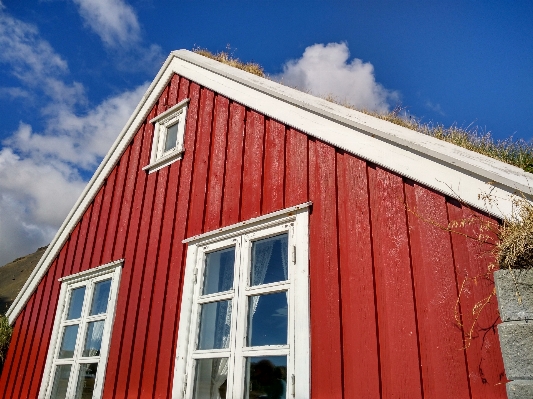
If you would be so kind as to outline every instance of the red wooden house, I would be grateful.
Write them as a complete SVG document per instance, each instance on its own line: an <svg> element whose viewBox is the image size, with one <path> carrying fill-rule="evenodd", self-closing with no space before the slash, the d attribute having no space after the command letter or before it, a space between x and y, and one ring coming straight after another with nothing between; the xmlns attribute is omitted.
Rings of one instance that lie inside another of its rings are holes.
<svg viewBox="0 0 533 399"><path fill-rule="evenodd" d="M494 290L491 280L485 277L490 261L477 241L465 237L475 234L476 224L459 224L456 234L445 229L451 221L496 219L512 211L511 193L528 187L526 172L452 145L314 97L186 51L172 52L7 314L15 329L0 381L0 397L9 398L351 398L505 398L505 378L496 328L499 321L495 300L491 300L476 321L471 308ZM472 324L474 333L471 341L465 339ZM492 201L482 201L488 191Z"/></svg>

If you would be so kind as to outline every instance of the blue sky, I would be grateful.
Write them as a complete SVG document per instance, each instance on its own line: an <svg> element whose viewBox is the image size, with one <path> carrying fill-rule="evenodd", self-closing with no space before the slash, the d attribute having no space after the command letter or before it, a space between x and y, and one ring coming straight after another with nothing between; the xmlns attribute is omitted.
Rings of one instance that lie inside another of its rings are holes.
<svg viewBox="0 0 533 399"><path fill-rule="evenodd" d="M367 108L387 110L400 103L412 114L427 122L476 127L500 140L511 136L529 141L533 139L533 23L533 1L512 1L289 1L48 0L0 0L0 265L49 242L170 51L198 46L215 51L224 50L229 43L235 56L260 63L267 73L287 83L318 94L329 94Z"/></svg>

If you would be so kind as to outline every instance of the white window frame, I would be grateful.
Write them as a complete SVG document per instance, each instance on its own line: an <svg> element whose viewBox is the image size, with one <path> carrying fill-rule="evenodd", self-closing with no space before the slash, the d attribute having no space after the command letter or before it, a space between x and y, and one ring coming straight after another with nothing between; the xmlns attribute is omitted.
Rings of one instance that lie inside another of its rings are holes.
<svg viewBox="0 0 533 399"><path fill-rule="evenodd" d="M310 329L309 306L309 214L311 202L299 205L184 240L188 245L183 291L182 296L173 386L173 399L192 399L194 387L194 358L208 357L217 357L216 352L229 353L227 389L226 398L244 398L245 356L268 356L287 355L287 387L286 398L306 399L310 397ZM198 321L200 306L199 298L202 285L205 254L231 246L236 246L235 273L241 273L240 284L224 294L214 294L222 297L229 296L233 298L231 336L234 352L227 350L195 351L198 337ZM249 348L237 341L244 339L246 326L241 319L246 317L247 297L252 294L288 291L288 344ZM248 282L250 269L251 241L278 235L288 232L288 280L250 288Z"/></svg>
<svg viewBox="0 0 533 399"><path fill-rule="evenodd" d="M150 164L142 168L149 173L154 172L170 164L183 157L184 149L184 142L185 126L188 104L191 99L185 99L149 121L154 124L154 131L150 161ZM165 145L168 129L178 123L178 128L176 146L165 152Z"/></svg>
<svg viewBox="0 0 533 399"><path fill-rule="evenodd" d="M52 334L42 381L39 394L40 399L50 398L54 380L55 366L59 364L72 364L66 398L74 397L80 364L87 363L94 363L97 359L98 365L93 393L93 399L101 399L105 377L105 373L109 351L109 347L116 307L117 297L123 263L122 259L95 268L58 279L62 282ZM77 319L80 326L77 335L74 358L70 359L58 359L58 354L61 343L63 326L73 324L65 319L72 290L86 285L81 317ZM88 322L105 319L100 352L100 356L86 357L80 356L84 339L79 338L85 336ZM111 278L111 283L106 315L88 316L92 298L94 283Z"/></svg>

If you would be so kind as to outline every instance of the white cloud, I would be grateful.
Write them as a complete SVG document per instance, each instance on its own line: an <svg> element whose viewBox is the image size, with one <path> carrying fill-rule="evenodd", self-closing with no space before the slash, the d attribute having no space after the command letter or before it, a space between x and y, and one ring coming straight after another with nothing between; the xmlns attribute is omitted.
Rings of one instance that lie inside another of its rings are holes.
<svg viewBox="0 0 533 399"><path fill-rule="evenodd" d="M94 170L102 158L107 152L147 88L147 83L130 91L127 91L106 100L82 115L77 114L71 107L60 107L54 114L49 116L45 130L38 133L33 132L31 126L22 123L17 131L3 143L25 156L41 160L56 161L69 164L78 169Z"/></svg>
<svg viewBox="0 0 533 399"><path fill-rule="evenodd" d="M110 47L127 47L137 43L140 39L140 26L133 8L121 0L72 0L78 5L80 13L86 24L89 25L94 32L99 35L103 42Z"/></svg>
<svg viewBox="0 0 533 399"><path fill-rule="evenodd" d="M87 183L82 177L82 170L92 172L109 149L146 89L146 84L133 90L122 93L106 100L83 115L78 115L71 110L66 109L48 120L48 126L43 132L34 133L30 125L22 123L14 134L3 142L4 146L0 150L0 266L17 257L34 251L38 247L49 243Z"/></svg>
<svg viewBox="0 0 533 399"><path fill-rule="evenodd" d="M388 90L376 82L373 65L356 58L349 62L349 49L345 43L330 43L326 44L317 44L307 47L300 59L288 61L284 66L281 74L273 77L287 85L292 86L319 96L332 96L338 100L352 104L356 107L381 112L389 110L399 99L399 92Z"/></svg>
<svg viewBox="0 0 533 399"><path fill-rule="evenodd" d="M435 112L443 116L445 116L445 113L442 108L440 104L435 104L428 100L425 104L426 108L430 109L430 110Z"/></svg>
<svg viewBox="0 0 533 399"><path fill-rule="evenodd" d="M146 83L132 90L112 96L93 107L89 107L82 83L67 81L69 71L66 61L44 40L40 38L37 28L7 15L0 6L0 61L21 82L21 87L0 87L0 96L39 97L38 109L44 121L42 131L36 132L32 126L22 121L14 132L0 144L0 266L19 256L33 252L40 246L48 244L87 183L84 176L93 171L107 152L147 88Z"/></svg>

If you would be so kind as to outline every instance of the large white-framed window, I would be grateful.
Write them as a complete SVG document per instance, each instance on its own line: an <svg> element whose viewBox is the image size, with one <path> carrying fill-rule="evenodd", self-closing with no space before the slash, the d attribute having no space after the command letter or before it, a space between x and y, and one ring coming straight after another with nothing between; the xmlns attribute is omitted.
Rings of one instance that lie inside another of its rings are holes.
<svg viewBox="0 0 533 399"><path fill-rule="evenodd" d="M187 112L187 107L190 99L185 99L149 121L154 124L154 131L150 161L150 164L142 168L149 173L151 173L176 161L182 158L184 150L184 144L185 124Z"/></svg>
<svg viewBox="0 0 533 399"><path fill-rule="evenodd" d="M54 399L73 398L80 399L101 397L105 375L109 345L113 323L117 296L123 260L119 260L96 268L61 278L62 283L48 355L40 391L39 398Z"/></svg>
<svg viewBox="0 0 533 399"><path fill-rule="evenodd" d="M239 399L266 398L293 398L304 399L310 397L310 354L308 244L308 217L310 202L184 240L188 245L184 285L181 306L173 390L173 398Z"/></svg>

